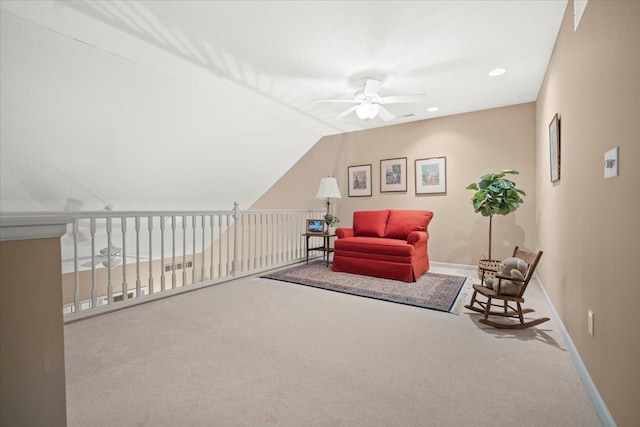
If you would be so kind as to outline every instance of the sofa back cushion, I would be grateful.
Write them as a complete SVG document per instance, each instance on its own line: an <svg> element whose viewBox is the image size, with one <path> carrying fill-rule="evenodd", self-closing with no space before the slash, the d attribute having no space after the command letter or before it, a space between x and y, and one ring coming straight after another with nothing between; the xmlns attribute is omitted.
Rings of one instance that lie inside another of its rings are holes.
<svg viewBox="0 0 640 427"><path fill-rule="evenodd" d="M390 209L387 225L383 237L395 239L406 239L409 234L414 231L426 231L427 227L433 216L433 212L425 210L398 210Z"/></svg>
<svg viewBox="0 0 640 427"><path fill-rule="evenodd" d="M355 211L353 217L353 227L355 236L370 237L383 237L387 223L387 221L389 214L389 210L380 210L378 211Z"/></svg>

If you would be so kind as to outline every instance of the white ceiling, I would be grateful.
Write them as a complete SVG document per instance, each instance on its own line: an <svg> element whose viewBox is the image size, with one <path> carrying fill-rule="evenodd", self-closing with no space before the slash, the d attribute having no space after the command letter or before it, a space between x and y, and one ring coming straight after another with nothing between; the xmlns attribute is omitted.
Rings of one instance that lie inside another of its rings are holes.
<svg viewBox="0 0 640 427"><path fill-rule="evenodd" d="M2 209L51 209L72 198L84 201L86 207L111 202L119 209L172 208L165 195L152 196L153 189L164 188L182 208L228 208L237 199L246 209L322 136L527 102L536 100L567 2L563 1L281 1L232 1L24 2L2 1ZM387 123L378 118L364 122L352 114L336 121L335 117L349 105L313 102L317 99L351 98L368 77L383 80L381 95L426 94L425 103L387 105L400 119ZM36 156L49 175L25 174L24 166ZM487 73L498 66L508 70L501 77L489 77ZM141 98L136 108L131 106L138 90ZM33 129L34 113L42 130ZM199 179L206 188L192 188ZM434 105L440 109L433 114L426 110Z"/></svg>

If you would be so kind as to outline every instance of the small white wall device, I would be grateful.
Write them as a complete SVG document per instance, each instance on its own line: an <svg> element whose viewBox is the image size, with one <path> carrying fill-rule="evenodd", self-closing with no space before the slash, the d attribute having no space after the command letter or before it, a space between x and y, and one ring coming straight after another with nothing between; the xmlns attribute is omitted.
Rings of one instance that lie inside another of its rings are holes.
<svg viewBox="0 0 640 427"><path fill-rule="evenodd" d="M606 152L604 156L604 178L606 179L618 176L619 172L619 167L618 154L619 148L618 146Z"/></svg>

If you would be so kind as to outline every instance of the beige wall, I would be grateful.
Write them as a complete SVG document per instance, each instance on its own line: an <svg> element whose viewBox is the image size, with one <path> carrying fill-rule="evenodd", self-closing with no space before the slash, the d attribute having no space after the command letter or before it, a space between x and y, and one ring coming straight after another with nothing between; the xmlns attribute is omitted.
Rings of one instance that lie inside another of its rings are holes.
<svg viewBox="0 0 640 427"><path fill-rule="evenodd" d="M539 275L574 342L593 380L618 425L623 426L640 425L640 338L638 318L636 263L640 254L640 228L637 217L640 206L640 34L640 1L590 1L577 32L573 30L573 3L569 4L537 103L536 124L536 163L538 244L545 252ZM548 125L555 113L561 115L561 180L555 185L549 181ZM603 179L603 158L605 151L620 146L620 176L609 180ZM595 313L595 336L589 336L587 328L587 312L590 307Z"/></svg>
<svg viewBox="0 0 640 427"><path fill-rule="evenodd" d="M0 426L66 426L66 409L63 323L61 308L62 296L60 253L60 238L46 238L0 242L0 393L2 397L0 407Z"/></svg>
<svg viewBox="0 0 640 427"><path fill-rule="evenodd" d="M430 227L429 253L432 261L468 264L474 264L480 255L488 255L488 219L473 212L470 201L473 193L465 188L469 183L477 181L484 174L510 168L522 172L513 179L526 192L525 203L514 214L494 218L494 235L493 256L505 257L511 253L516 244L535 250L535 181L534 177L535 117L535 104L530 103L519 105L428 120L363 131L324 137L283 176L267 193L253 205L251 209L304 208L323 207L323 202L314 199L321 176L337 177L343 199L334 201L335 212L342 219L340 226L351 226L353 211L390 208L405 209L426 209L435 212ZM414 161L417 159L446 156L447 176L447 195L415 195ZM408 157L408 191L404 193L380 193L380 159ZM372 164L372 196L349 198L347 184L347 166Z"/></svg>

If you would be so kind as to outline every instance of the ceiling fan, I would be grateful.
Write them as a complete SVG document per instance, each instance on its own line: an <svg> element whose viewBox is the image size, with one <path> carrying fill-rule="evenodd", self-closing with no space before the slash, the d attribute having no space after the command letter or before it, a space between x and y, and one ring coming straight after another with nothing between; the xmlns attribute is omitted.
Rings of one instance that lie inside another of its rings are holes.
<svg viewBox="0 0 640 427"><path fill-rule="evenodd" d="M357 116L361 119L366 120L372 119L379 115L381 119L387 122L395 119L397 117L382 105L390 104L409 103L423 102L427 96L423 94L409 95L387 96L383 97L379 95L379 91L382 84L380 80L367 79L363 89L356 92L353 99L349 100L318 100L315 102L333 102L357 104L344 111L335 118L337 119L342 118L355 111Z"/></svg>
<svg viewBox="0 0 640 427"><path fill-rule="evenodd" d="M124 257L129 258L138 258L137 256L127 255L123 256L121 247L111 246L111 251L106 247L100 250L93 258L90 256L84 256L78 257L78 260L83 260L88 259L91 260L81 265L81 267L89 268L90 267L98 267L100 264L105 267L109 267L109 258L110 260L110 266L112 269L119 265L121 265ZM62 263L69 262L73 262L74 258L62 259ZM147 257L138 257L142 260L147 260Z"/></svg>
<svg viewBox="0 0 640 427"><path fill-rule="evenodd" d="M101 264L106 267L110 267L113 268L118 265L122 264L121 249L117 247L111 246L111 252L109 252L108 248L104 248L99 251L99 254L95 255L92 260L86 263L82 264L83 267L92 267Z"/></svg>

